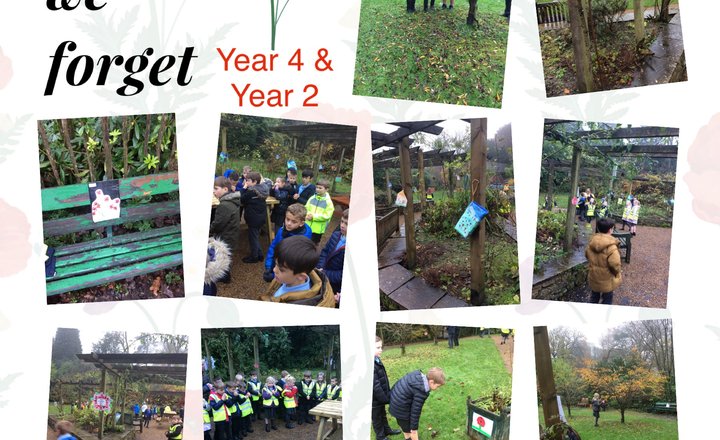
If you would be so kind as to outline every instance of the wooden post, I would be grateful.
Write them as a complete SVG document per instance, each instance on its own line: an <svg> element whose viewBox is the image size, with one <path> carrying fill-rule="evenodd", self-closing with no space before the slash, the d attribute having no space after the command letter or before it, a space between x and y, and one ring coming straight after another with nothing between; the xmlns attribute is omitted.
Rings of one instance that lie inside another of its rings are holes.
<svg viewBox="0 0 720 440"><path fill-rule="evenodd" d="M643 41L645 37L644 22L644 9L642 0L634 0L633 4L634 10L634 17L635 39L636 45L639 45Z"/></svg>
<svg viewBox="0 0 720 440"><path fill-rule="evenodd" d="M68 150L71 161L74 176L78 183L80 183L81 179L79 175L79 170L75 155L75 152L71 142L70 133L71 130L70 125L71 125L70 120L66 119L60 119L58 125L61 132L65 145Z"/></svg>
<svg viewBox="0 0 720 440"><path fill-rule="evenodd" d="M235 374L235 373L232 356L232 352L230 346L230 337L228 333L226 333L226 351L228 359L228 377L230 378L234 378ZM270 227L270 225L268 222L268 227Z"/></svg>
<svg viewBox="0 0 720 440"><path fill-rule="evenodd" d="M411 172L411 164L409 150L410 140L408 136L404 136L399 146L402 183L403 189L408 201L405 210L405 229L407 269L414 270L416 266L416 246L414 224L414 215L413 194Z"/></svg>
<svg viewBox="0 0 720 440"><path fill-rule="evenodd" d="M424 154L421 147L418 150L418 171L419 193L421 209L424 213L426 206L426 192L424 176Z"/></svg>
<svg viewBox="0 0 720 440"><path fill-rule="evenodd" d="M541 400L545 425L546 428L560 423L559 410L557 403L557 394L553 376L551 355L547 327L534 327L535 357L537 382ZM553 438L556 440L562 440L562 432L557 432Z"/></svg>
<svg viewBox="0 0 720 440"><path fill-rule="evenodd" d="M587 30L580 0L568 0L568 9L570 25L572 37L573 51L576 70L577 87L581 93L594 91L594 85L588 43Z"/></svg>
<svg viewBox="0 0 720 440"><path fill-rule="evenodd" d="M119 397L119 381L118 383L119 377L115 375L115 378L113 386L113 396L111 396L114 400L113 409L111 413L111 425L113 428L116 427L115 415L114 414L114 409L119 401L118 399Z"/></svg>
<svg viewBox="0 0 720 440"><path fill-rule="evenodd" d="M448 165L447 171L448 169L447 175L448 173L448 187L450 198L454 194L455 186L455 178L452 167Z"/></svg>
<svg viewBox="0 0 720 440"><path fill-rule="evenodd" d="M548 200L546 204L546 210L552 211L554 204L554 176L555 178L554 162L549 163L548 176L548 183L547 196Z"/></svg>
<svg viewBox="0 0 720 440"><path fill-rule="evenodd" d="M130 132L128 124L128 117L124 115L121 119L122 132L121 136L121 140L123 148L123 169L122 176L125 177L127 176L129 170L128 155L128 145L130 136Z"/></svg>
<svg viewBox="0 0 720 440"><path fill-rule="evenodd" d="M158 137L156 145L156 156L158 160L158 165L155 169L155 173L158 174L163 163L161 159L162 151L163 140L168 120L168 115L164 113L161 117L161 124L158 133Z"/></svg>
<svg viewBox="0 0 720 440"><path fill-rule="evenodd" d="M147 113L146 118L146 126L144 139L143 144L143 153L142 158L146 157L148 153L148 147L151 131L152 115Z"/></svg>
<svg viewBox="0 0 720 440"><path fill-rule="evenodd" d="M41 121L37 121L37 125L38 129L42 142L45 154L48 160L55 179L58 186L62 186L62 181L60 177L56 162L53 156L45 128Z"/></svg>
<svg viewBox="0 0 720 440"><path fill-rule="evenodd" d="M569 253L572 249L572 243L575 221L575 206L572 202L572 194L568 198L567 209L564 250ZM573 153L571 167L571 179L570 188L577 188L578 184L581 158L582 151L580 146L577 144L573 146Z"/></svg>
<svg viewBox="0 0 720 440"><path fill-rule="evenodd" d="M212 362L208 346L207 339L206 339L202 342L204 343L205 351L205 355L208 368L209 377L211 382L215 380L214 374L214 370L212 366Z"/></svg>
<svg viewBox="0 0 720 440"><path fill-rule="evenodd" d="M486 206L486 182L487 150L487 118L471 119L471 161L470 165L471 173L471 194L472 200L481 205ZM485 249L485 221L481 221L479 225L471 235L470 263L471 267L471 305L484 305L486 301L484 286L485 276L484 271Z"/></svg>
<svg viewBox="0 0 720 440"><path fill-rule="evenodd" d="M346 151L346 147L342 147L340 158L337 166L337 170L333 179L331 191L331 194L335 194L337 179L341 174L345 151Z"/></svg>
<svg viewBox="0 0 720 440"><path fill-rule="evenodd" d="M385 168L386 188L387 200L388 206L393 206L392 194L390 177L389 172L389 168Z"/></svg>
<svg viewBox="0 0 720 440"><path fill-rule="evenodd" d="M123 376L122 381L122 392L121 394L122 398L122 402L120 408L121 419L120 420L120 425L123 426L124 424L124 418L126 403L126 392L127 378Z"/></svg>
<svg viewBox="0 0 720 440"><path fill-rule="evenodd" d="M100 427L99 425L98 439L102 440L104 432L105 419L105 415L103 411L99 412ZM102 393L105 393L106 387L106 369L103 367L101 371L101 381L100 385Z"/></svg>
<svg viewBox="0 0 720 440"><path fill-rule="evenodd" d="M62 390L62 381L58 381L58 389L60 401L60 414L64 414L64 402Z"/></svg>
<svg viewBox="0 0 720 440"><path fill-rule="evenodd" d="M221 130L221 152L227 154L227 131L228 131L227 127L222 127Z"/></svg>

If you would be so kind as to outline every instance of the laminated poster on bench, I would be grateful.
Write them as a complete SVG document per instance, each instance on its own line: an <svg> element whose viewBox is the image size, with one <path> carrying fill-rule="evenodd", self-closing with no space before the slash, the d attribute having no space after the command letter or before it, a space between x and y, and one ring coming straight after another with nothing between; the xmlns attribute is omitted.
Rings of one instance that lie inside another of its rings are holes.
<svg viewBox="0 0 720 440"><path fill-rule="evenodd" d="M92 182L88 184L92 218L94 223L119 218L121 210L121 204L119 186L119 180L108 180L104 181Z"/></svg>

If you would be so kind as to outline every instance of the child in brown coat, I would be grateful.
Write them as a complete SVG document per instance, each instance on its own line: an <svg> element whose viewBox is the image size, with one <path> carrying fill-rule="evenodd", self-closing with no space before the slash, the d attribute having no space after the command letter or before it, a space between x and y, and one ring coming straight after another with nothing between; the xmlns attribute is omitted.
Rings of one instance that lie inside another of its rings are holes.
<svg viewBox="0 0 720 440"><path fill-rule="evenodd" d="M621 283L621 258L618 246L619 240L612 236L614 221L608 218L603 218L597 221L597 233L593 235L585 250L585 254L589 264L588 271L588 283L592 293L590 303L598 303L602 295L602 304L612 304L613 292Z"/></svg>

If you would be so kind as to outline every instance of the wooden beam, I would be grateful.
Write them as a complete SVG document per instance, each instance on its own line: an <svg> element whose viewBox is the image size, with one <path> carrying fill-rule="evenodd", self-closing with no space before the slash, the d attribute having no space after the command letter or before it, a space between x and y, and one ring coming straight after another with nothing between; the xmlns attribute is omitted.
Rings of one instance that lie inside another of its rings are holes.
<svg viewBox="0 0 720 440"><path fill-rule="evenodd" d="M331 194L335 194L337 179L341 174L346 147L342 147L341 154L339 159L335 176L332 183Z"/></svg>
<svg viewBox="0 0 720 440"><path fill-rule="evenodd" d="M105 416L104 412L102 410L99 415L100 424L98 434L98 439L102 440L104 432ZM106 368L102 368L101 373L101 392L104 394L106 390Z"/></svg>
<svg viewBox="0 0 720 440"><path fill-rule="evenodd" d="M644 20L644 9L642 0L633 0L634 22L635 40L637 46L643 41L645 37Z"/></svg>
<svg viewBox="0 0 720 440"><path fill-rule="evenodd" d="M416 266L416 246L414 224L414 211L413 196L411 172L409 146L409 137L404 137L400 146L400 156L402 183L403 190L407 198L407 205L405 209L405 225L406 253L407 269L414 270Z"/></svg>
<svg viewBox="0 0 720 440"><path fill-rule="evenodd" d="M472 200L481 205L486 206L486 185L487 175L486 171L487 153L487 118L473 119L471 125L471 194ZM486 297L484 289L485 281L484 265L485 257L485 221L481 221L479 225L470 237L471 243L470 255L471 273L471 296L470 300L472 305L486 305Z"/></svg>
<svg viewBox="0 0 720 440"><path fill-rule="evenodd" d="M547 327L534 327L535 358L536 368L537 383L543 410L543 415L546 429L560 423L559 410L557 402L557 394L553 375L550 348ZM562 434L559 430L554 437L554 440L562 440Z"/></svg>
<svg viewBox="0 0 720 440"><path fill-rule="evenodd" d="M221 151L226 154L227 154L227 127L221 127Z"/></svg>
<svg viewBox="0 0 720 440"><path fill-rule="evenodd" d="M607 129L579 131L572 134L576 137L586 137L594 139L620 139L670 137L675 137L679 136L679 128L647 126L640 127L628 127L612 129Z"/></svg>
<svg viewBox="0 0 720 440"><path fill-rule="evenodd" d="M552 211L554 205L553 201L554 197L554 185L555 171L554 164L550 163L548 170L548 179L547 196L548 200L545 205L545 210Z"/></svg>

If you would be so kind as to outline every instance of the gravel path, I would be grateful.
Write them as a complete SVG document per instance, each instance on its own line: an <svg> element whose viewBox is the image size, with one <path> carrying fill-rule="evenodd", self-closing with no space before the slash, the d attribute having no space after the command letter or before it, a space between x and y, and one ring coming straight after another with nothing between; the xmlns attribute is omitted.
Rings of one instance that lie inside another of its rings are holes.
<svg viewBox="0 0 720 440"><path fill-rule="evenodd" d="M641 307L665 308L667 303L667 294L669 274L669 265L672 229L668 228L651 227L639 225L637 229L637 235L632 238L632 250L630 264L622 262L622 284L614 293L613 304ZM588 302L590 295L588 286L574 293L571 301L582 302Z"/></svg>

